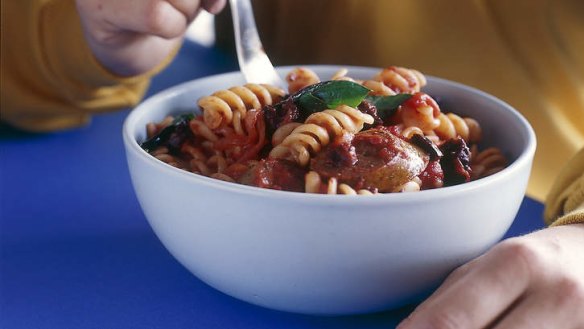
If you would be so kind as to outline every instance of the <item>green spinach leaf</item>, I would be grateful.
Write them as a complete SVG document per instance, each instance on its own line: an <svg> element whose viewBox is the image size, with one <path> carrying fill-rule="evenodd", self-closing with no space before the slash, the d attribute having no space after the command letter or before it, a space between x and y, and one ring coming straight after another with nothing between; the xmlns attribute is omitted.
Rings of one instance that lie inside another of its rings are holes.
<svg viewBox="0 0 584 329"><path fill-rule="evenodd" d="M357 83L343 80L332 80L318 83L307 87L303 89L291 96L296 104L301 107L304 111L311 113L318 112L327 109L331 109L343 104L353 107L357 107L369 92L369 89Z"/></svg>
<svg viewBox="0 0 584 329"><path fill-rule="evenodd" d="M183 114L176 117L170 125L164 128L157 134L140 144L141 148L148 152L150 152L161 146L168 146L171 150L180 146L190 133L189 123L195 116L189 113L190 114Z"/></svg>
<svg viewBox="0 0 584 329"><path fill-rule="evenodd" d="M369 95L364 99L376 107L378 116L383 120L387 119L389 117L394 114L398 107L408 100L413 95L409 94L396 94L398 95L384 96L379 96Z"/></svg>

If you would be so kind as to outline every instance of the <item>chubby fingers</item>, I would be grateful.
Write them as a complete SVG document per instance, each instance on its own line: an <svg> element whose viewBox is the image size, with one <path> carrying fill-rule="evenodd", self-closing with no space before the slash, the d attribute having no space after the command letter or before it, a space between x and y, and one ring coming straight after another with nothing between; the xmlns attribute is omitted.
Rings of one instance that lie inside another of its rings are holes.
<svg viewBox="0 0 584 329"><path fill-rule="evenodd" d="M199 6L199 1L173 0L174 1L156 0L137 0L135 1L117 1L109 7L109 13L106 18L118 30L131 32L141 34L158 36L166 39L170 39L182 36L186 30L191 20L196 16L196 12Z"/></svg>
<svg viewBox="0 0 584 329"><path fill-rule="evenodd" d="M517 253L521 253L520 246L516 247L511 245L502 247L499 245L490 252L454 272L437 291L424 302L405 320L401 323L398 329L440 328L463 328L470 329L487 327L515 304L525 292L529 284L529 263L517 263Z"/></svg>
<svg viewBox="0 0 584 329"><path fill-rule="evenodd" d="M212 14L216 14L220 12L225 6L227 0L167 0L176 10L183 14L187 25L194 20L201 10L202 9Z"/></svg>
<svg viewBox="0 0 584 329"><path fill-rule="evenodd" d="M167 0L161 2L166 2L172 6L174 10L180 14L182 14L184 19L185 27L194 20L200 11L201 7L201 0Z"/></svg>
<svg viewBox="0 0 584 329"><path fill-rule="evenodd" d="M202 9L212 14L216 14L220 12L225 6L227 0L166 0L175 8L182 13L189 22L193 20Z"/></svg>
<svg viewBox="0 0 584 329"><path fill-rule="evenodd" d="M225 5L225 0L126 0L122 1L116 0L77 0L77 4L80 15L87 29L94 34L96 39L105 41L108 36L123 33L129 33L158 36L167 39L181 37L202 8L212 13L216 13L222 10Z"/></svg>
<svg viewBox="0 0 584 329"><path fill-rule="evenodd" d="M202 7L208 12L212 14L217 14L225 7L226 1L227 0L202 0Z"/></svg>
<svg viewBox="0 0 584 329"><path fill-rule="evenodd" d="M216 14L220 12L225 6L227 0L167 0L174 8L184 16L184 21L185 25L181 24L182 29L182 33L184 33L189 24L195 19L202 9L212 14Z"/></svg>
<svg viewBox="0 0 584 329"><path fill-rule="evenodd" d="M127 41L128 35L153 35L168 39L177 37L186 31L187 23L186 16L169 2L161 0L77 0L78 12L87 34L99 44L110 45L115 45L117 40Z"/></svg>

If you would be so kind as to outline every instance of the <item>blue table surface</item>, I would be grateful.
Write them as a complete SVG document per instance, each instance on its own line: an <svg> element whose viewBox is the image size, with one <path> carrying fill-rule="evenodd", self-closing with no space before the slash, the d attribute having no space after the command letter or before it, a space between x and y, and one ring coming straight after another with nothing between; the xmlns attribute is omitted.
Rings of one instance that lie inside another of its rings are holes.
<svg viewBox="0 0 584 329"><path fill-rule="evenodd" d="M38 134L25 133L4 125L0 127L0 328L319 328L392 328L412 310L414 305L382 313L354 316L325 317L294 314L270 310L245 303L216 291L194 277L167 252L151 230L140 208L131 185L121 137L122 125L129 109L95 116L90 126L65 132ZM175 61L152 82L149 95L183 81L238 69L236 59L218 50L187 42L180 51ZM517 236L543 227L541 203L526 197L514 222L506 236Z"/></svg>

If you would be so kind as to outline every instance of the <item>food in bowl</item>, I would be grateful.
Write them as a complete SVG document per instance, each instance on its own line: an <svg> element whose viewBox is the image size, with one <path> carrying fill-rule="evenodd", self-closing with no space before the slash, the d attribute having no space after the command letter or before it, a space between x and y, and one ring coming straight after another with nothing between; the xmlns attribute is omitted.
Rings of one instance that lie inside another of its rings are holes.
<svg viewBox="0 0 584 329"><path fill-rule="evenodd" d="M523 199L535 150L535 136L528 122L509 105L482 91L454 82L427 75L424 92L435 97L442 108L481 123L482 149L496 147L507 157L507 166L495 174L466 183L414 193L381 193L362 197L290 192L231 183L186 171L167 164L146 152L140 145L148 139L145 127L151 122L162 122L166 116L179 117L184 113L201 114L197 101L229 86L246 85L241 72L231 72L186 82L151 96L130 112L124 123L123 136L129 170L136 197L150 226L171 255L200 280L226 294L256 305L291 312L333 315L366 313L390 309L419 301L436 287L454 268L478 256L502 238L514 219ZM346 66L355 80L366 80L380 72L380 68ZM321 77L333 77L342 67L325 65L305 66ZM278 67L278 73L283 77L298 67Z"/></svg>
<svg viewBox="0 0 584 329"><path fill-rule="evenodd" d="M342 68L325 82L310 68L296 67L287 74L288 88L287 92L275 86L255 84L246 84L216 91L197 100L201 114L188 113L166 118L160 122L147 124L148 139L140 145L156 158L176 167L198 174L226 181L259 187L286 191L331 194L369 194L417 191L456 185L490 175L504 168L508 160L498 148L478 149L482 134L479 122L471 117L462 117L444 109L435 99L423 91L427 78L417 70L391 66L381 70L368 79L357 80L348 76L348 70Z"/></svg>

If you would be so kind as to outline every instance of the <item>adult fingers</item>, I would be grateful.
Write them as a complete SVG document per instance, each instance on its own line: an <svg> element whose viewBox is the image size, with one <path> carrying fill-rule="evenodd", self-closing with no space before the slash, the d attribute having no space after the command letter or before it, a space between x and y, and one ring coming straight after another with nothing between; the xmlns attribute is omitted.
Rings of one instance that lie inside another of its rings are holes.
<svg viewBox="0 0 584 329"><path fill-rule="evenodd" d="M527 294L520 303L499 320L493 329L531 329L556 328L571 329L582 328L584 325L584 315L582 311L584 308L584 289L575 278L564 277L553 283L545 284L542 289L533 288L531 293Z"/></svg>
<svg viewBox="0 0 584 329"><path fill-rule="evenodd" d="M475 262L454 279L447 281L445 287L439 289L416 309L398 328L402 329L421 328L483 328L491 323L508 309L525 291L529 283L529 268L527 263L519 261L517 255L525 252L520 244L515 245L507 243L504 247L498 246Z"/></svg>

